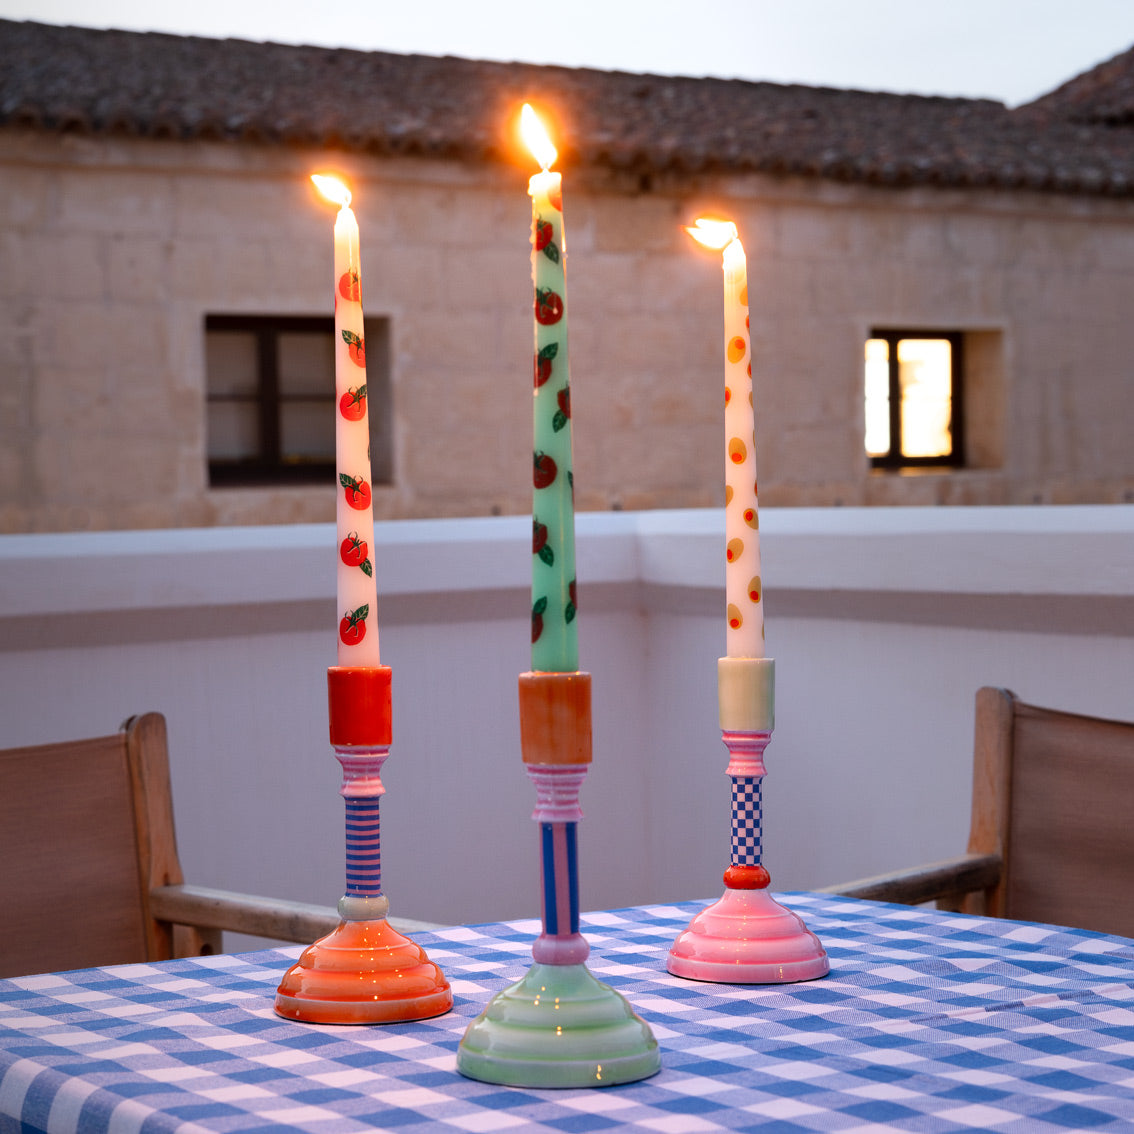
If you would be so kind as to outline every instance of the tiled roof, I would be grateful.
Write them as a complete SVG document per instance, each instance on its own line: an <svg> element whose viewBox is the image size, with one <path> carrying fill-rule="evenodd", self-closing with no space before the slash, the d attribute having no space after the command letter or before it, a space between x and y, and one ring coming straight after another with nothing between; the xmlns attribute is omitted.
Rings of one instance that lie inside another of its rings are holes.
<svg viewBox="0 0 1134 1134"><path fill-rule="evenodd" d="M646 175L667 172L752 171L889 185L990 186L1125 196L1134 195L1134 134L1128 116L1075 117L1039 103L1013 112L995 101L898 95L727 80L684 78L129 32L96 30L0 20L0 125L59 131L328 147L390 155L421 155L476 162L516 161L513 134L518 106L525 98L550 113L565 164L604 166ZM1121 80L1102 83L1129 115L1129 52L1046 97L1075 102L1074 88L1123 60Z"/></svg>
<svg viewBox="0 0 1134 1134"><path fill-rule="evenodd" d="M1060 119L1071 122L1129 128L1134 127L1134 47L1068 82L1032 103L1027 109L1040 120L1051 122Z"/></svg>

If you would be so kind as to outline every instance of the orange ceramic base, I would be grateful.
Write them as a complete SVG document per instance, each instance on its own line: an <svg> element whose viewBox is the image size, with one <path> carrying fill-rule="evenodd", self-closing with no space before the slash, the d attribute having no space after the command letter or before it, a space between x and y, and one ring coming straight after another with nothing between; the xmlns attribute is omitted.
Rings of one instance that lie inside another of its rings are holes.
<svg viewBox="0 0 1134 1134"><path fill-rule="evenodd" d="M366 921L344 921L331 933L305 950L297 963L287 971L276 992L275 1011L282 1016L303 1022L334 1024L368 1024L418 1020L442 1014L452 1008L453 998L450 986L438 966L431 962L422 948L392 928L385 919Z"/></svg>

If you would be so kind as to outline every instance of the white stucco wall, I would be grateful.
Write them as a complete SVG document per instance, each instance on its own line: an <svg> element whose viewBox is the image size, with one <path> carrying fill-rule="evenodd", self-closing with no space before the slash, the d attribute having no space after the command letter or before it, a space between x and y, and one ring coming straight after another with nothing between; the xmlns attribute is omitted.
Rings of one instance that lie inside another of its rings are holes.
<svg viewBox="0 0 1134 1134"><path fill-rule="evenodd" d="M973 694L981 684L1007 685L1027 701L1104 716L1134 719L1134 506L1022 509L764 509L762 516L768 647L777 664L776 730L767 754L765 862L778 889L819 886L944 856L962 848L968 828ZM197 883L332 905L342 891L342 811L336 763L326 740L325 668L334 661L333 532L329 525L0 537L0 747L110 732L129 714L157 708L168 718L179 844L187 878ZM450 923L538 914L533 795L519 760L516 678L528 665L529 519L508 518L379 523L376 556L383 659L394 671L394 745L383 775L383 878L395 914ZM581 664L594 675L595 762L583 789L582 902L588 908L714 895L728 860L728 782L716 718L714 661L723 648L723 518L714 511L580 514L578 542Z"/></svg>

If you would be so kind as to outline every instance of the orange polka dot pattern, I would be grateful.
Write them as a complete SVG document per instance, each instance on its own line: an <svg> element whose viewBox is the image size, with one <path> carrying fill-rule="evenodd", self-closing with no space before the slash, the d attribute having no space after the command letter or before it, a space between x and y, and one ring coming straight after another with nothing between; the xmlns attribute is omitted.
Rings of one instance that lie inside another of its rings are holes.
<svg viewBox="0 0 1134 1134"><path fill-rule="evenodd" d="M754 426L751 372L751 354L745 257L738 239L724 251L725 319L724 331L726 399L725 418L726 592L727 654L733 657L764 657L764 640Z"/></svg>

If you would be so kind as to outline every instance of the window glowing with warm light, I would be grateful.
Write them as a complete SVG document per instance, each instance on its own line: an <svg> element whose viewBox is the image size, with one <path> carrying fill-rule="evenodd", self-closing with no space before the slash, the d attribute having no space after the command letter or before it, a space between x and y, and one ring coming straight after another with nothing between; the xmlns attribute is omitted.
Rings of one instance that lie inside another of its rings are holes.
<svg viewBox="0 0 1134 1134"><path fill-rule="evenodd" d="M885 339L869 339L865 345L865 405L866 425L865 444L867 453L873 457L889 454L890 448L889 371L889 345Z"/></svg>
<svg viewBox="0 0 1134 1134"><path fill-rule="evenodd" d="M911 457L939 457L948 455L952 447L950 431L952 372L951 345L946 339L903 339L898 342L898 360L902 421L902 453Z"/></svg>
<svg viewBox="0 0 1134 1134"><path fill-rule="evenodd" d="M959 415L961 335L952 333L878 331L865 343L864 364L865 449L875 466L896 468L920 465L959 465L961 460L958 429Z"/></svg>

